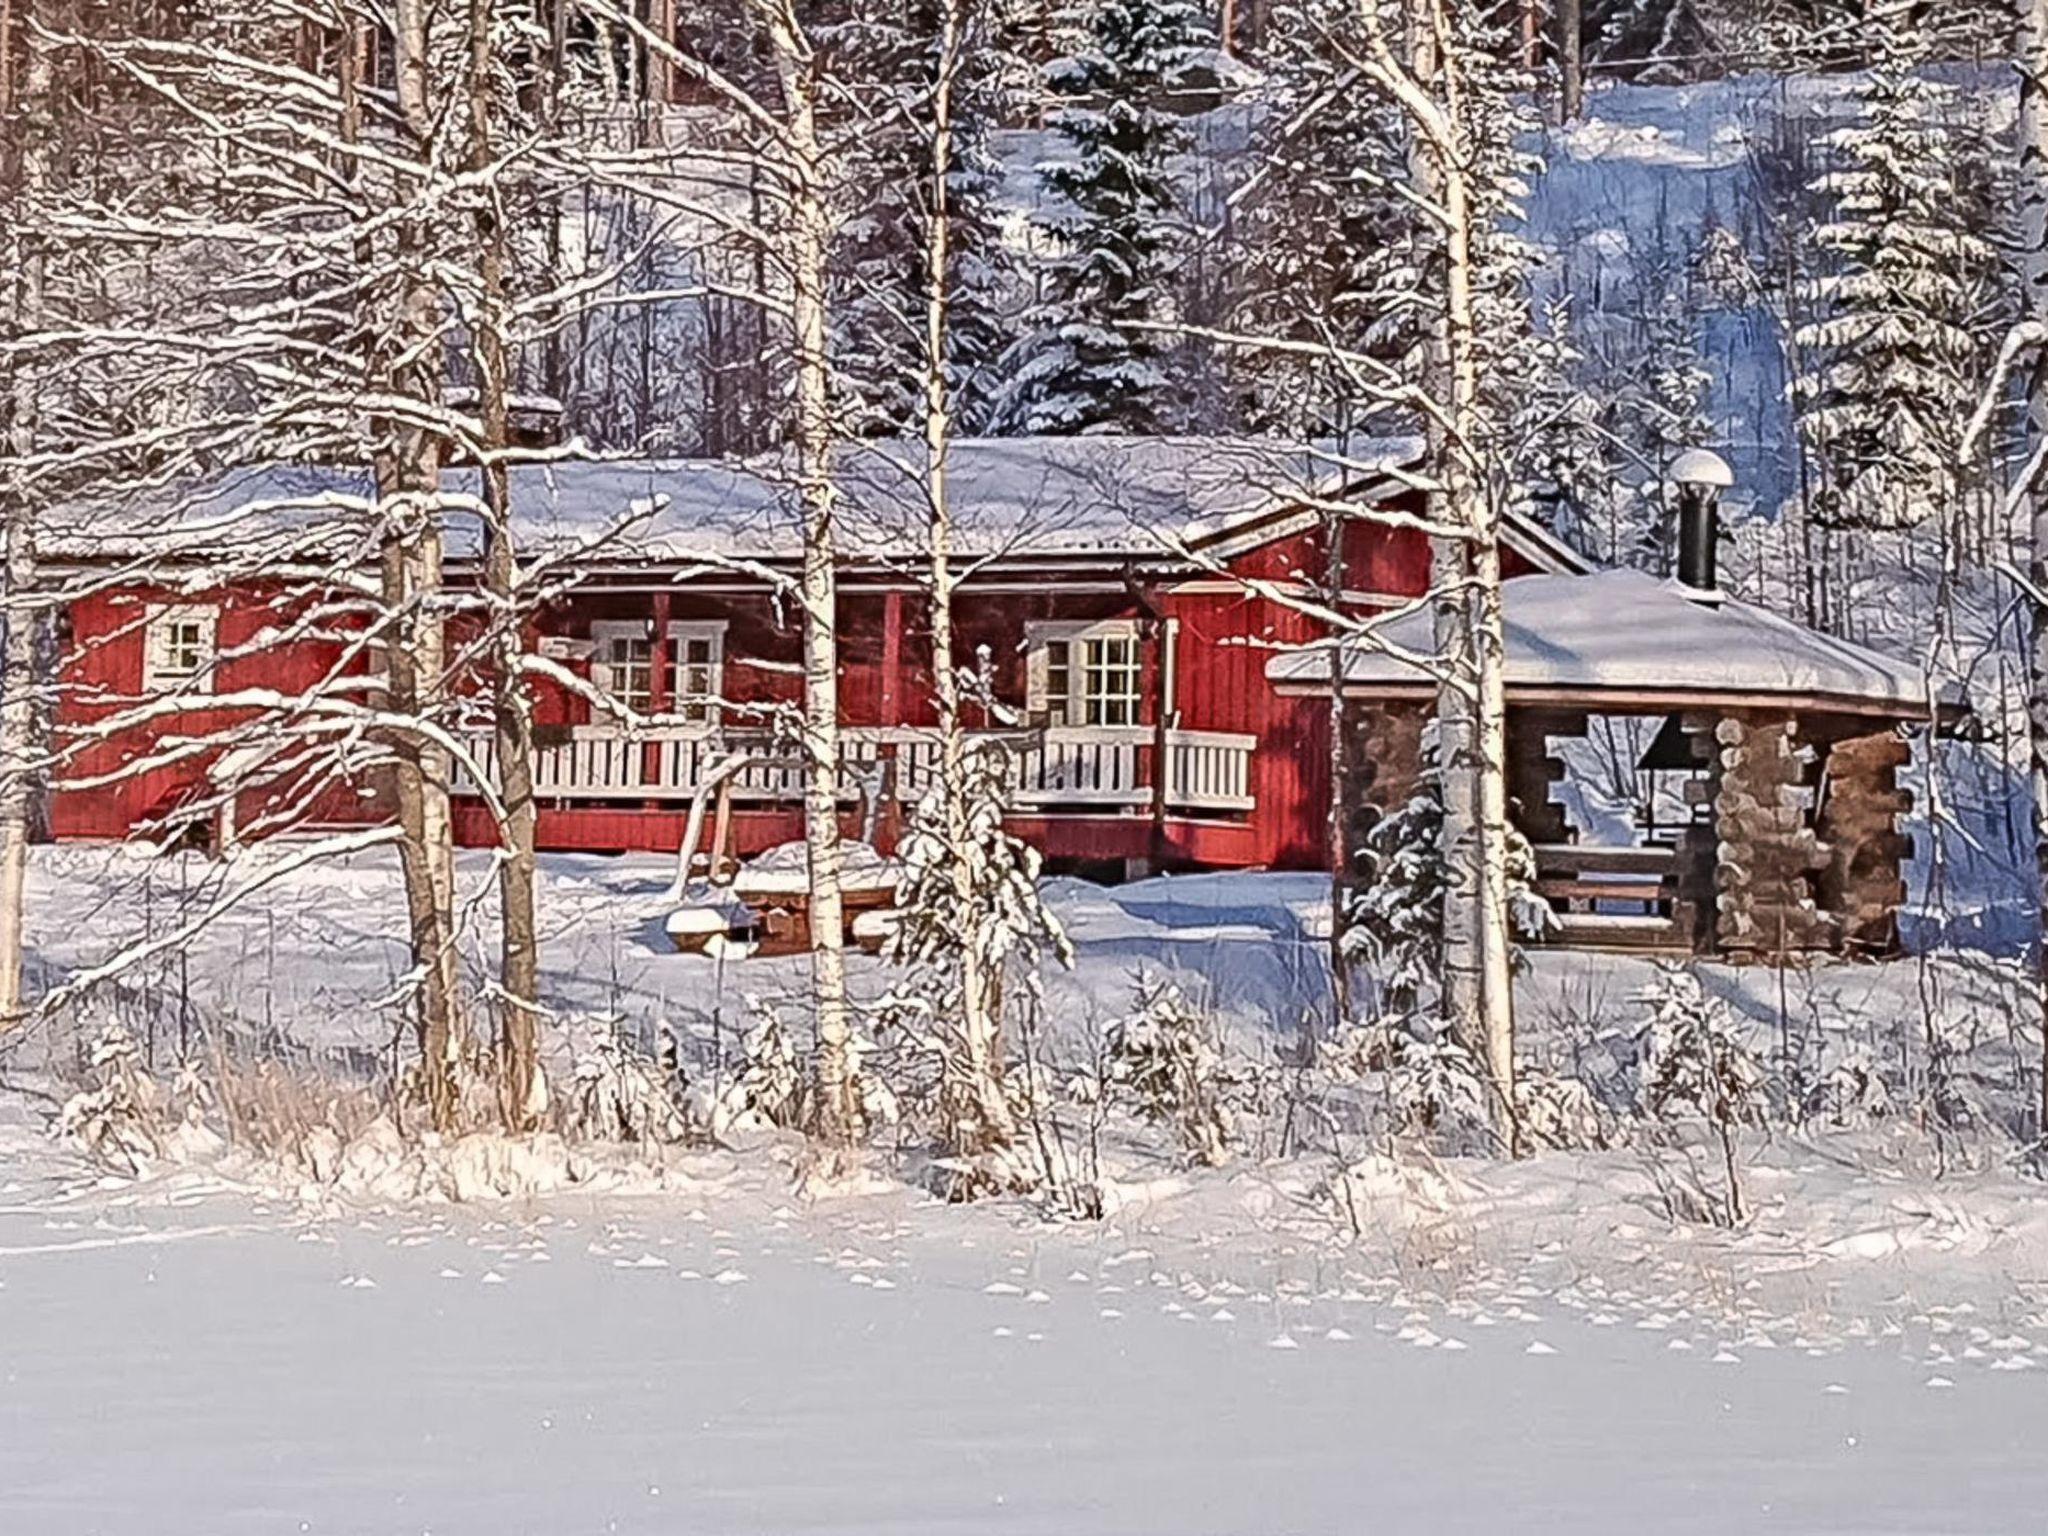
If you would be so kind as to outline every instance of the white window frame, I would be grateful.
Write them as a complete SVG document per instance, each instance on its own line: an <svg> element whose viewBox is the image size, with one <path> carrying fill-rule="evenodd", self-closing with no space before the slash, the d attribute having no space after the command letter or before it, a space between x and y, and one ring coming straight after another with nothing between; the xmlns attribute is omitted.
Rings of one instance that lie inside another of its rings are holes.
<svg viewBox="0 0 2048 1536"><path fill-rule="evenodd" d="M219 608L208 603L152 604L147 611L144 628L143 689L149 693L193 692L210 694L213 690L213 671L218 659ZM187 624L196 625L198 656L190 667L173 665L171 626Z"/></svg>
<svg viewBox="0 0 2048 1536"><path fill-rule="evenodd" d="M590 625L593 653L591 665L592 683L622 706L644 713L652 694L652 669L656 656L652 619L636 620L597 620ZM614 681L614 664L610 657L611 645L618 640L638 640L648 645L648 698L637 705L622 695ZM607 713L601 723L616 724Z"/></svg>
<svg viewBox="0 0 2048 1536"><path fill-rule="evenodd" d="M1050 725L1112 729L1138 727L1144 713L1142 622L1131 617L1091 621L1028 621L1025 628L1027 689L1026 710L1032 717L1045 719ZM1134 651L1129 695L1129 721L1113 726L1090 720L1091 706L1088 687L1087 643L1101 641L1130 641ZM1056 701L1053 696L1053 680L1063 663L1067 696Z"/></svg>
<svg viewBox="0 0 2048 1536"><path fill-rule="evenodd" d="M718 728L723 704L723 666L725 655L725 638L729 625L725 620L677 620L667 625L668 662L671 670L670 712L679 715L691 706L685 703L684 681L686 673L684 647L690 640L707 641L709 656L705 666L708 673L708 686L702 697L702 713L700 719L684 721L689 725L697 725L709 732Z"/></svg>

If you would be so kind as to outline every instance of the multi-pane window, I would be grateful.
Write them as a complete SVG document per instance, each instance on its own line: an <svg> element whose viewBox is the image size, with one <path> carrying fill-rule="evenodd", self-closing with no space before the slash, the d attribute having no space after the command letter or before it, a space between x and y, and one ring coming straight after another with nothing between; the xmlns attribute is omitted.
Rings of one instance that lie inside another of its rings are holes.
<svg viewBox="0 0 2048 1536"><path fill-rule="evenodd" d="M1026 640L1030 660L1027 708L1050 725L1124 727L1140 724L1143 665L1143 648L1135 621L1112 620L1098 623L1034 625Z"/></svg>
<svg viewBox="0 0 2048 1536"><path fill-rule="evenodd" d="M209 686L209 672L216 655L217 613L213 607L200 605L182 605L153 609L145 625L145 691L204 690Z"/></svg>
<svg viewBox="0 0 2048 1536"><path fill-rule="evenodd" d="M621 706L638 714L655 714L658 681L663 716L709 727L718 724L724 626L721 622L677 622L667 625L663 654L652 637L652 626L634 621L599 621L592 629L595 678ZM660 663L664 675L657 680L656 665Z"/></svg>
<svg viewBox="0 0 2048 1536"><path fill-rule="evenodd" d="M677 624L671 626L673 671L673 709L687 723L716 724L721 686L722 626Z"/></svg>
<svg viewBox="0 0 2048 1536"><path fill-rule="evenodd" d="M1082 722L1088 725L1126 726L1138 723L1140 688L1139 641L1134 635L1085 639L1080 644L1083 660Z"/></svg>
<svg viewBox="0 0 2048 1536"><path fill-rule="evenodd" d="M638 713L648 712L652 702L652 643L642 626L599 627L596 631L596 661L603 670L603 685L621 707Z"/></svg>

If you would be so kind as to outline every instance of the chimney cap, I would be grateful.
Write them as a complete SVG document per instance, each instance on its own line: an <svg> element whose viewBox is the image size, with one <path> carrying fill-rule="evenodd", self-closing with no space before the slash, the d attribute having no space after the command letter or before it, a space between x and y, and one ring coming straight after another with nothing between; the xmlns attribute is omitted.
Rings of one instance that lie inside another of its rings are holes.
<svg viewBox="0 0 2048 1536"><path fill-rule="evenodd" d="M1727 489L1735 484L1733 470L1724 459L1712 451L1695 448L1681 453L1671 463L1667 471L1667 480L1674 485Z"/></svg>

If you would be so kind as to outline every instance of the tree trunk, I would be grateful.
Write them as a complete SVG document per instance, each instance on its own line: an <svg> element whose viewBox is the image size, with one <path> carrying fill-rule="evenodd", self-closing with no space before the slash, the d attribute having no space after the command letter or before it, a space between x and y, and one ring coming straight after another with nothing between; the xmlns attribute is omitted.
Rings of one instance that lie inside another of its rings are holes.
<svg viewBox="0 0 2048 1536"><path fill-rule="evenodd" d="M415 966L419 973L419 1034L423 1079L431 1120L440 1129L452 1129L457 1115L455 1069L461 1049L459 970L454 928L454 861L447 753L412 730L402 728L394 744L393 789L402 833L401 856ZM440 715L446 668L445 620L441 610L443 546L439 501L443 443L438 433L414 421L388 419L381 424L376 465L377 490L398 522L383 551L382 581L391 639L385 653L391 707L399 715L422 720ZM422 232L409 223L397 235L397 260L405 284L389 352L401 360L390 369L393 395L420 403L431 416L442 409L442 351L433 339L441 318ZM398 105L414 151L425 158L436 126L428 89L428 18L424 0L396 0L392 32Z"/></svg>
<svg viewBox="0 0 2048 1536"><path fill-rule="evenodd" d="M1583 114L1585 87L1584 78L1582 0L1557 0L1556 19L1560 78L1559 109L1563 122L1574 122Z"/></svg>
<svg viewBox="0 0 2048 1536"><path fill-rule="evenodd" d="M2016 57L2021 79L2018 132L2019 175L2018 198L2023 318L2048 325L2048 93L2048 0L2018 0ZM2042 932L2037 946L2044 1049L2036 1132L2048 1138L2048 606L2032 604L2027 701ZM2048 589L2048 489L2038 482L2031 486L2029 574L2037 592ZM2048 360L2038 356L2029 383L2027 403L2031 438L2037 445L2048 441Z"/></svg>
<svg viewBox="0 0 2048 1536"><path fill-rule="evenodd" d="M1493 450L1482 392L1479 327L1475 306L1475 230L1468 165L1449 143L1469 138L1463 65L1441 4L1433 4L1414 37L1413 76L1438 106L1435 122L1415 125L1415 172L1423 197L1440 210L1441 299L1431 317L1428 392L1436 406L1429 423L1431 459L1441 487L1432 494L1434 518L1461 535L1436 541L1432 563L1438 647L1450 681L1439 693L1439 749L1445 811L1443 837L1446 866L1444 1003L1447 1021L1489 1077L1493 1123L1505 1147L1514 1147L1514 1035L1508 921L1504 661L1497 503L1489 484L1488 456Z"/></svg>
<svg viewBox="0 0 2048 1536"><path fill-rule="evenodd" d="M959 1037L947 1054L940 1110L951 1152L967 1157L1010 1145L1018 1131L1003 1089L1002 974L991 973L975 897L973 865L968 856L967 730L960 716L960 675L953 658L953 523L947 460L953 437L953 395L946 368L951 356L949 321L952 278L953 81L961 62L961 0L940 0L938 70L931 104L931 199L925 218L924 438L930 525L927 531L931 593L932 681L939 717L939 791L945 807L946 841L952 852L953 907L961 916Z"/></svg>
<svg viewBox="0 0 2048 1536"><path fill-rule="evenodd" d="M813 60L789 10L778 8L769 15L769 32L783 100L789 200L785 256L790 289L795 375L795 447L804 532L801 587L804 641L805 836L808 858L808 912L816 1041L814 1122L818 1136L835 1147L849 1148L860 1134L862 1117L854 1071L851 1022L846 990L838 794L839 745L836 622L836 491L831 460L834 436L830 390L827 318L828 250L831 230L817 127Z"/></svg>
<svg viewBox="0 0 2048 1536"><path fill-rule="evenodd" d="M506 1128L516 1133L533 1129L546 1106L546 1092L538 1057L539 1000L536 907L536 813L534 800L532 700L522 670L525 646L507 467L509 370L506 340L505 233L495 188L478 189L474 231L481 293L474 338L483 451L480 472L485 510L484 587L491 604L489 614L494 743L503 813L498 877L501 913L499 1056L501 1102ZM488 171L493 151L493 0L470 0L471 170L481 178Z"/></svg>
<svg viewBox="0 0 2048 1536"><path fill-rule="evenodd" d="M22 1015L26 875L35 782L38 662L33 597L38 581L35 498L22 482L37 436L37 397L33 372L18 358L9 364L5 491L0 537L4 537L4 651L0 651L0 1034L16 1024ZM48 48L31 32L22 84L22 111L12 121L23 140L13 147L9 196L19 208L42 193L49 169L44 115L52 81ZM8 330L19 337L42 324L44 258L18 216L9 219L12 290Z"/></svg>

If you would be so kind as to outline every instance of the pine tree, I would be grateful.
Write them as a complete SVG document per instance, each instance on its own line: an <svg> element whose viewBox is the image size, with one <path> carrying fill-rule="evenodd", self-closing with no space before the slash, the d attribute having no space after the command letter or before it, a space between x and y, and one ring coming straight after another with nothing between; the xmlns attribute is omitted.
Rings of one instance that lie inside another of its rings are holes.
<svg viewBox="0 0 2048 1536"><path fill-rule="evenodd" d="M1172 316L1172 269L1188 238L1173 175L1173 158L1188 148L1189 136L1170 98L1204 39L1202 12L1187 0L1076 0L1085 7L1086 46L1048 69L1047 86L1064 103L1051 123L1069 153L1038 168L1048 202L1039 227L1053 253L1044 262L1044 288L1025 339L1011 356L1012 377L1001 413L1007 426L1026 432L1069 434L1096 431L1156 433L1172 429L1178 414L1164 360L1166 339L1144 327Z"/></svg>
<svg viewBox="0 0 2048 1536"><path fill-rule="evenodd" d="M1979 352L1976 330L1995 253L1967 224L1952 136L1941 115L1949 92L1918 74L1926 45L1894 5L1867 21L1879 59L1859 89L1860 119L1826 140L1836 162L1814 185L1833 212L1811 232L1813 243L1832 259L1831 268L1810 283L1807 298L1815 318L1796 333L1808 370L1795 384L1801 433L1824 469L1819 515L1839 526L1905 528L1955 504L1959 491L1960 436L1974 401Z"/></svg>

